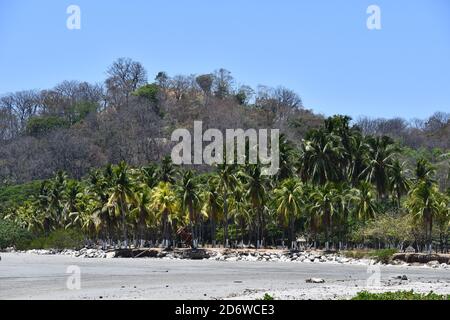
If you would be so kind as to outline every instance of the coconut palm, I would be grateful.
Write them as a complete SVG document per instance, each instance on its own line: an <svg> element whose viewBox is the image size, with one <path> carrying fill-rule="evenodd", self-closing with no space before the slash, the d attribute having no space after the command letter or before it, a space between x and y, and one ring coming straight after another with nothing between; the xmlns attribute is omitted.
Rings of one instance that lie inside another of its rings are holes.
<svg viewBox="0 0 450 320"><path fill-rule="evenodd" d="M289 142L284 134L281 134L279 138L279 169L275 178L280 181L291 177L294 175L296 170L295 165L295 156L296 158L295 150L291 142Z"/></svg>
<svg viewBox="0 0 450 320"><path fill-rule="evenodd" d="M164 157L157 173L156 173L160 181L168 183L174 184L177 172L172 162L171 157L167 156L165 157Z"/></svg>
<svg viewBox="0 0 450 320"><path fill-rule="evenodd" d="M67 183L66 188L65 188L63 196L64 196L64 202L63 206L62 213L64 217L68 217L64 220L67 220L70 224L70 220L69 218L72 213L75 213L79 211L78 205L79 205L78 201L79 202L81 195L81 189L77 182L72 180L68 182Z"/></svg>
<svg viewBox="0 0 450 320"><path fill-rule="evenodd" d="M395 145L391 137L384 136L374 138L372 137L368 139L369 148L368 157L368 166L362 173L367 177L366 180L375 184L378 193L378 197L380 200L384 200L388 194L389 186L389 171L392 166L393 158L398 149Z"/></svg>
<svg viewBox="0 0 450 320"><path fill-rule="evenodd" d="M406 206L414 217L423 220L428 252L431 253L432 249L432 235L433 219L442 211L442 204L441 199L442 195L439 191L437 184L433 182L425 180L419 180L414 186L409 193Z"/></svg>
<svg viewBox="0 0 450 320"><path fill-rule="evenodd" d="M342 180L342 173L339 169L339 164L344 160L344 149L338 136L328 133L322 129L317 129L309 132L301 145L300 161L299 162L300 175L305 183L310 179L314 184L323 185L327 182L336 182Z"/></svg>
<svg viewBox="0 0 450 320"><path fill-rule="evenodd" d="M177 202L177 198L175 193L170 183L166 182L160 182L157 187L156 186L151 195L151 209L155 212L156 218L161 223L162 227L163 245L169 248L171 237L171 230L173 219L177 211L179 211L179 206Z"/></svg>
<svg viewBox="0 0 450 320"><path fill-rule="evenodd" d="M375 217L378 212L378 204L376 200L376 191L373 186L369 182L361 181L357 188L353 188L350 196L350 200L353 206L353 210L355 217L359 220L364 221L375 218Z"/></svg>
<svg viewBox="0 0 450 320"><path fill-rule="evenodd" d="M237 229L239 229L239 235L236 233L236 240L239 240L239 236L240 234L240 241L243 246L244 239L244 234L247 228L252 224L251 206L246 195L245 185L241 184L237 184L233 191L233 195L230 200L230 214L235 224Z"/></svg>
<svg viewBox="0 0 450 320"><path fill-rule="evenodd" d="M406 204L406 208L412 213L414 217L423 220L428 252L431 253L432 249L432 238L433 218L440 212L442 203L441 198L443 196L440 192L437 184L434 178L435 169L430 165L428 161L424 159L420 159L417 163L415 172L416 176L414 180L415 184L410 191L408 197Z"/></svg>
<svg viewBox="0 0 450 320"><path fill-rule="evenodd" d="M415 170L415 181L425 181L434 182L435 168L430 164L428 160L422 158L417 161L417 162Z"/></svg>
<svg viewBox="0 0 450 320"><path fill-rule="evenodd" d="M349 154L351 158L348 165L347 174L348 179L351 183L354 188L359 184L359 182L365 178L363 173L367 167L369 146L365 138L359 131L355 131L350 138L350 149Z"/></svg>
<svg viewBox="0 0 450 320"><path fill-rule="evenodd" d="M126 248L128 245L127 218L129 211L130 205L136 205L137 203L135 194L133 190L133 183L130 179L128 173L128 167L125 162L121 162L119 165L113 168L114 178L114 184L112 187L112 192L109 198L108 203L108 208L114 208L116 215L120 215L122 217L122 221L123 239Z"/></svg>
<svg viewBox="0 0 450 320"><path fill-rule="evenodd" d="M389 174L389 180L390 188L396 200L397 208L401 208L401 197L407 193L409 189L410 185L409 179L407 177L407 171L405 168L405 163L401 163L397 158L393 163L390 169Z"/></svg>
<svg viewBox="0 0 450 320"><path fill-rule="evenodd" d="M229 217L228 202L230 194L230 190L231 190L236 186L237 182L235 170L235 165L221 164L217 166L218 188L222 195L223 208L224 230L224 246L228 247L229 238L228 231Z"/></svg>
<svg viewBox="0 0 450 320"><path fill-rule="evenodd" d="M273 200L276 208L276 212L281 218L285 225L288 226L290 232L289 235L289 240L291 243L291 248L295 247L295 224L296 220L301 216L302 210L304 206L302 194L302 186L299 180L295 178L289 178L291 179L284 180L278 188L274 190L274 198Z"/></svg>
<svg viewBox="0 0 450 320"><path fill-rule="evenodd" d="M187 213L188 218L192 234L193 234L193 247L195 248L197 245L199 234L198 226L197 225L199 221L199 217L197 212L199 207L200 201L200 196L197 183L195 180L195 176L193 170L186 170L181 175L180 183L178 187L178 193L181 201L180 201L182 213Z"/></svg>
<svg viewBox="0 0 450 320"><path fill-rule="evenodd" d="M108 166L103 172L99 170L92 171L89 175L85 192L88 198L87 211L94 216L98 217L100 224L97 225L100 228L103 235L103 239L110 244L114 225L117 223L113 208L108 206L109 198L109 192L112 185L113 174L112 167Z"/></svg>
<svg viewBox="0 0 450 320"><path fill-rule="evenodd" d="M151 165L144 167L140 170L140 174L139 176L141 179L142 183L146 184L150 189L152 189L158 185L159 181L158 172L158 168L156 165L152 164ZM164 175L167 176L166 172ZM166 178L165 180L170 180Z"/></svg>
<svg viewBox="0 0 450 320"><path fill-rule="evenodd" d="M63 211L64 205L64 194L66 183L67 176L63 171L59 171L54 178L49 183L46 187L46 196L47 207L46 209L54 229L57 228L64 228L68 217Z"/></svg>
<svg viewBox="0 0 450 320"><path fill-rule="evenodd" d="M210 222L211 232L211 242L213 247L217 246L216 245L216 223L222 218L219 213L223 212L223 204L220 197L218 185L219 185L218 177L215 175L208 179L203 191L201 197L203 204L202 210L202 214L208 218Z"/></svg>
<svg viewBox="0 0 450 320"><path fill-rule="evenodd" d="M440 201L439 209L436 215L436 222L439 230L440 242L441 252L445 253L448 252L448 241L450 233L450 197L446 195L441 194L438 199L439 203Z"/></svg>
<svg viewBox="0 0 450 320"><path fill-rule="evenodd" d="M136 207L131 210L130 214L134 219L135 223L136 223L139 234L139 240L140 246L143 246L145 229L146 231L147 222L154 221L153 216L153 211L151 208L151 190L147 187L142 187L136 194Z"/></svg>
<svg viewBox="0 0 450 320"><path fill-rule="evenodd" d="M267 195L267 187L268 183L266 177L267 176L262 175L261 164L252 164L246 166L243 170L239 172L240 177L244 182L244 186L246 190L246 195L252 207L253 212L256 217L256 241L257 239L256 247L258 248L264 245L265 236L264 232L265 228L264 208Z"/></svg>
<svg viewBox="0 0 450 320"><path fill-rule="evenodd" d="M342 199L343 195L339 192L335 185L331 183L328 183L323 186L319 186L315 188L312 192L310 196L310 200L312 200L310 210L315 216L319 217L324 230L325 230L325 237L326 241L325 248L328 251L330 247L329 245L332 231L333 227L333 218L340 212L342 212Z"/></svg>

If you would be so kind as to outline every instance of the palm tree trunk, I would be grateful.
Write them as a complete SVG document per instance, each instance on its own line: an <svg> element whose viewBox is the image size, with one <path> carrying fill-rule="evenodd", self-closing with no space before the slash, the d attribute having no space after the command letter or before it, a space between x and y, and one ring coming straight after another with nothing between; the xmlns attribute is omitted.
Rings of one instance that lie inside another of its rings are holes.
<svg viewBox="0 0 450 320"><path fill-rule="evenodd" d="M123 204L124 202L122 197L121 196L120 203L120 208L122 215L123 234L123 238L125 242L125 247L128 247L128 238L127 234L126 217L125 210L123 206Z"/></svg>
<svg viewBox="0 0 450 320"><path fill-rule="evenodd" d="M294 245L295 237L294 232L295 234L295 220L291 215L290 220L290 238L289 240L291 244L291 249L294 249Z"/></svg>
<svg viewBox="0 0 450 320"><path fill-rule="evenodd" d="M214 248L216 244L215 231L215 224L214 213L212 213L211 218L211 239L212 247Z"/></svg>
<svg viewBox="0 0 450 320"><path fill-rule="evenodd" d="M431 254L432 252L432 237L433 221L432 216L430 213L429 220L429 231L428 246L429 244L428 253Z"/></svg>
<svg viewBox="0 0 450 320"><path fill-rule="evenodd" d="M227 193L225 190L224 195L224 220L225 218L224 225L224 246L225 248L228 247L228 208L227 197Z"/></svg>

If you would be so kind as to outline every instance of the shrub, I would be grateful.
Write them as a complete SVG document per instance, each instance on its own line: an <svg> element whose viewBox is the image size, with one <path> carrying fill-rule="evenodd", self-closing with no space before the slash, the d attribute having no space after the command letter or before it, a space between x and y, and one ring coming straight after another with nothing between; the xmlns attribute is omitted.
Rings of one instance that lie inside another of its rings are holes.
<svg viewBox="0 0 450 320"><path fill-rule="evenodd" d="M342 254L347 258L360 259L367 258L369 255L370 257L370 252L367 250L353 250L349 251L343 251Z"/></svg>
<svg viewBox="0 0 450 320"><path fill-rule="evenodd" d="M14 208L20 206L27 200L39 194L39 190L42 182L38 180L24 184L18 185L9 185L0 186L0 212L4 212L8 208Z"/></svg>
<svg viewBox="0 0 450 320"><path fill-rule="evenodd" d="M60 117L54 116L38 116L30 119L27 124L25 129L27 134L36 137L44 135L56 129L61 128L68 127L69 123L64 119Z"/></svg>
<svg viewBox="0 0 450 320"><path fill-rule="evenodd" d="M395 292L375 293L371 293L367 291L363 291L358 293L352 300L450 300L450 295L442 295L436 294L432 292L425 294L416 293L412 291L399 291Z"/></svg>
<svg viewBox="0 0 450 320"><path fill-rule="evenodd" d="M19 250L24 249L30 242L32 237L31 233L12 222L4 220L0 221L0 249L4 249L8 247L14 247Z"/></svg>
<svg viewBox="0 0 450 320"><path fill-rule="evenodd" d="M398 252L396 249L379 249L381 250L376 250L370 253L370 257L374 259L377 262L381 262L381 263L385 264L389 263L393 255Z"/></svg>
<svg viewBox="0 0 450 320"><path fill-rule="evenodd" d="M63 230L57 230L53 232L47 237L40 237L32 240L29 246L29 249L78 249L84 246L83 239L83 235L79 232L73 229L67 230L61 229Z"/></svg>
<svg viewBox="0 0 450 320"><path fill-rule="evenodd" d="M148 84L146 85L141 87L134 92L133 95L145 98L155 103L157 102L157 98L159 89L158 85L154 84Z"/></svg>
<svg viewBox="0 0 450 320"><path fill-rule="evenodd" d="M257 299L257 300L270 301L275 300L275 298L271 295L269 293L265 293L265 294L261 299Z"/></svg>

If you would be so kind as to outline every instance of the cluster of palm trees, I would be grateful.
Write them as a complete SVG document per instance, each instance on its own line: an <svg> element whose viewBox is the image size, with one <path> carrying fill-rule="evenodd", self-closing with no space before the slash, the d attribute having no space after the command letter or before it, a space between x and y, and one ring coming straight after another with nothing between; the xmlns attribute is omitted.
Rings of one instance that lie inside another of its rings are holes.
<svg viewBox="0 0 450 320"><path fill-rule="evenodd" d="M161 163L139 168L129 168L125 162L95 170L82 181L71 180L61 171L53 179L43 182L38 196L28 201L18 208L12 208L6 217L35 232L48 233L55 229L74 228L81 230L87 238L107 243L120 242L127 247L133 241L135 245L142 245L147 241L168 247L180 240L176 232L183 228L191 233L194 247L202 244L217 245L251 244L257 248L269 245L295 246L300 235L310 244L327 248L350 244L352 228L374 219L389 210L400 214L411 214L422 223L427 236L427 249L431 250L433 225L439 225L448 238L450 216L449 193L439 189L432 166L425 160L417 161L416 170L409 170L405 162L400 162L400 147L389 137L364 136L358 128L350 124L350 117L336 116L326 120L323 127L311 130L297 147L284 137L280 136L280 169L275 177L261 175L261 165L218 165L208 173L200 173L174 166L167 157Z"/></svg>

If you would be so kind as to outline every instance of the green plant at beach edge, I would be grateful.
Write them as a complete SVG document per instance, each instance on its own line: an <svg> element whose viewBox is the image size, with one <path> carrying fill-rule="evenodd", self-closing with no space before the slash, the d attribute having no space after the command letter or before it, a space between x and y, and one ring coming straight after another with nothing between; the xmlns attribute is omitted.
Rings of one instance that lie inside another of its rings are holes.
<svg viewBox="0 0 450 320"><path fill-rule="evenodd" d="M412 290L410 291L384 292L385 293L371 293L367 291L358 292L356 296L350 300L450 300L450 295L443 295L437 294L433 292L430 292L426 294L420 293L416 293Z"/></svg>

